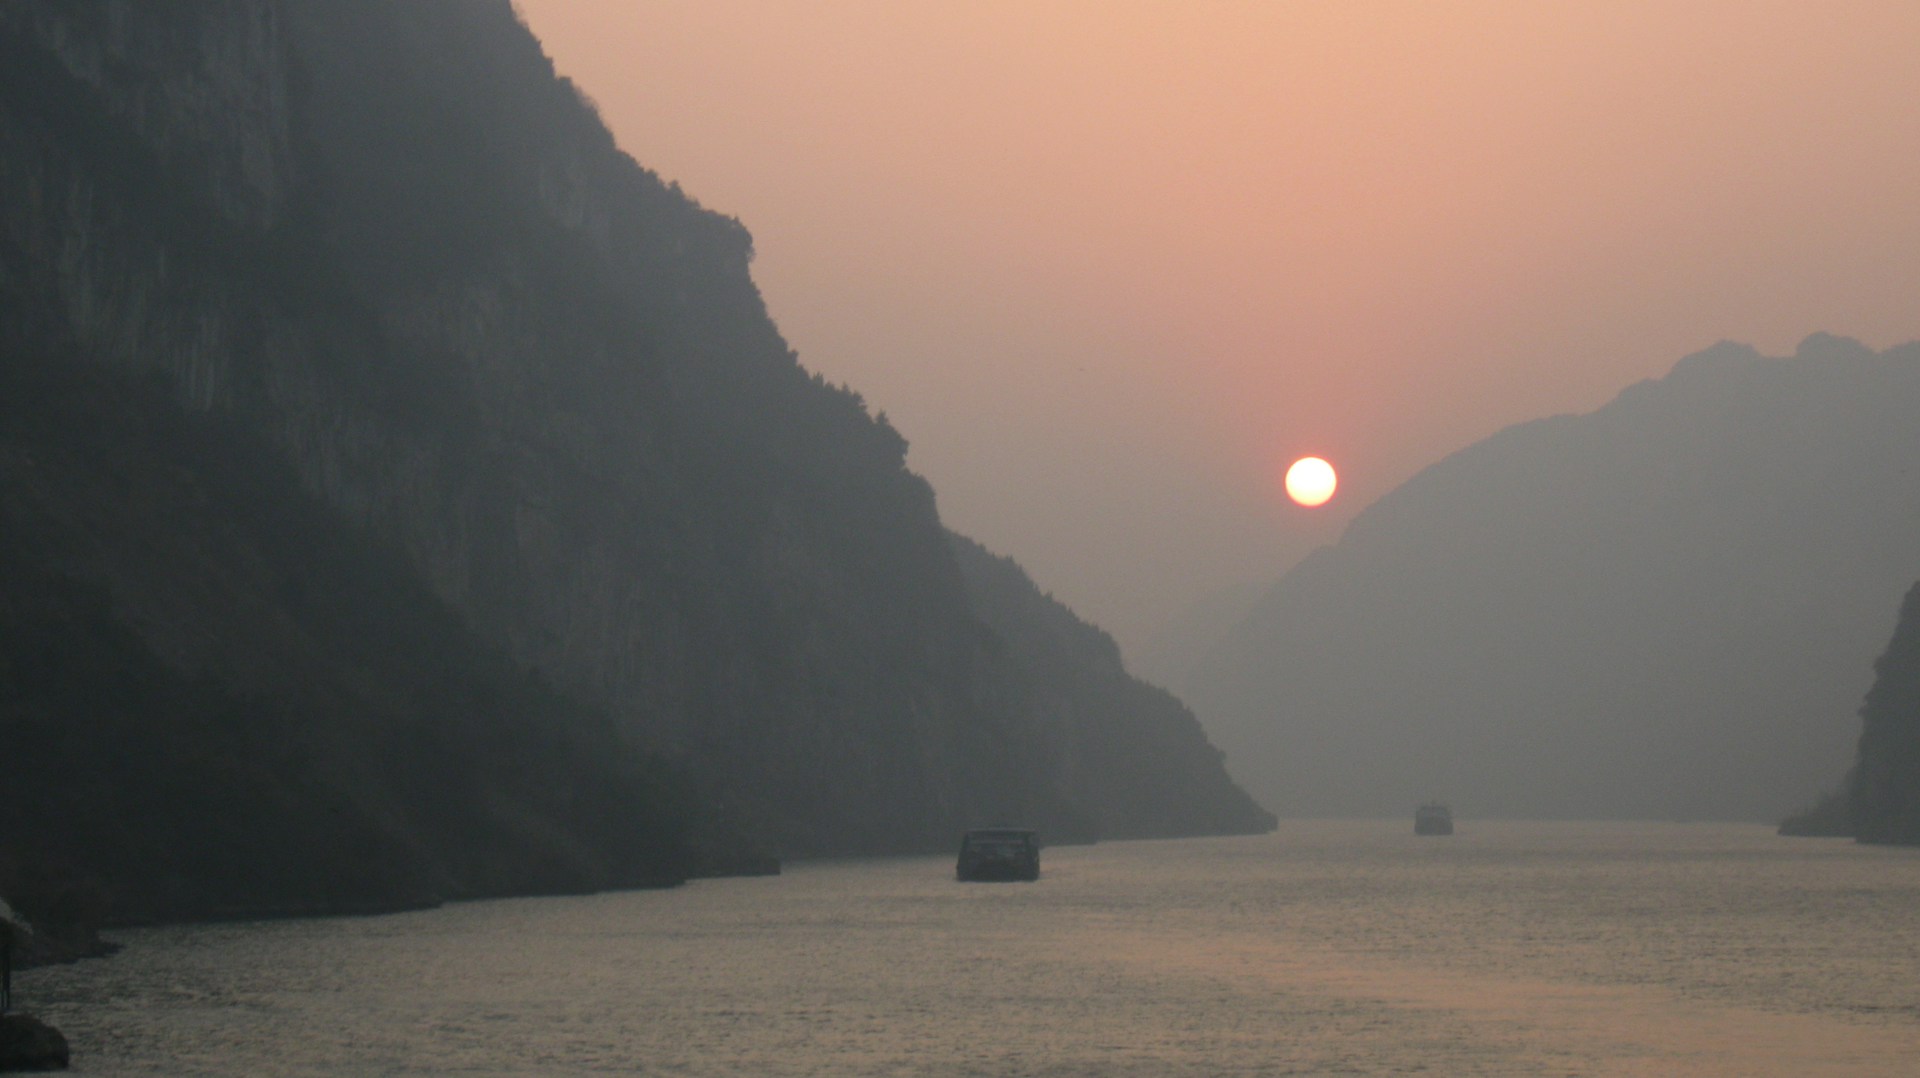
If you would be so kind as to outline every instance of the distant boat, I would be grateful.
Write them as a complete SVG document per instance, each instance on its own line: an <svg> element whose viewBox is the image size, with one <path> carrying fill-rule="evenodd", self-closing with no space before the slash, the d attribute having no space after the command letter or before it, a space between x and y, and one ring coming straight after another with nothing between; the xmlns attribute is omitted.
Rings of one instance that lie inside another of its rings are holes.
<svg viewBox="0 0 1920 1078"><path fill-rule="evenodd" d="M1040 846L1036 831L1020 828L971 829L963 837L956 868L956 879L963 881L1032 881L1038 879Z"/></svg>
<svg viewBox="0 0 1920 1078"><path fill-rule="evenodd" d="M1451 835L1454 829L1450 809L1445 804L1431 802L1419 806L1415 814L1414 829L1415 835Z"/></svg>

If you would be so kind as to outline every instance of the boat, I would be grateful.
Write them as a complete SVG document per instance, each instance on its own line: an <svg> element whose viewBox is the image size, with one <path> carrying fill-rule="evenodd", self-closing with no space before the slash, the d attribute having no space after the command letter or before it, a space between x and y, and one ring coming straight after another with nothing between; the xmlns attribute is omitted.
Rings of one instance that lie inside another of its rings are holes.
<svg viewBox="0 0 1920 1078"><path fill-rule="evenodd" d="M1454 828L1450 810L1447 805L1436 802L1429 802L1418 807L1415 814L1414 825L1414 834L1425 836L1431 835L1436 836L1452 835Z"/></svg>
<svg viewBox="0 0 1920 1078"><path fill-rule="evenodd" d="M956 878L961 881L1032 881L1038 879L1040 844L1036 832L1029 829L1008 827L969 830L964 834L956 865Z"/></svg>

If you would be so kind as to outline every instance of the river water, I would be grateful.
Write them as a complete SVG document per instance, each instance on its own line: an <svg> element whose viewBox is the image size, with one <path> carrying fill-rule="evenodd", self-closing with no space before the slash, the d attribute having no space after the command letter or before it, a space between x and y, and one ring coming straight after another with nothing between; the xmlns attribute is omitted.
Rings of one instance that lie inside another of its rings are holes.
<svg viewBox="0 0 1920 1078"><path fill-rule="evenodd" d="M1784 839L1750 825L1462 822L1452 838L1414 838L1409 822L1286 822L1275 836L1049 848L1038 883L956 884L950 857L799 863L777 878L704 881L669 891L487 902L388 916L124 931L118 957L22 975L18 1002L60 1026L74 1045L76 1073L109 1075L1374 1075L1920 1075L1920 850L1869 848L1838 840Z"/></svg>

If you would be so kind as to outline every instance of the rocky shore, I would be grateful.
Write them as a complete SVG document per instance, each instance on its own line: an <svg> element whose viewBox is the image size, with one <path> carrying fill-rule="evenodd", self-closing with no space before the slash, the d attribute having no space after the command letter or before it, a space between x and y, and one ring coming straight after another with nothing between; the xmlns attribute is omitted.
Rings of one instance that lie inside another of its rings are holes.
<svg viewBox="0 0 1920 1078"><path fill-rule="evenodd" d="M67 1069L69 1062L69 1049L64 1037L58 1030L30 1015L22 1013L0 1014L0 1072L41 1072Z"/></svg>

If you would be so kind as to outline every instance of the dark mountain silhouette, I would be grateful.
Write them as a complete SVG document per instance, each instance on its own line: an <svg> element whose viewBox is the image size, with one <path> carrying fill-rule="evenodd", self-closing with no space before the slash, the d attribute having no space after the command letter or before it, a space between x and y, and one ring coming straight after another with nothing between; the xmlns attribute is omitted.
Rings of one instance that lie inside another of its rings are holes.
<svg viewBox="0 0 1920 1078"><path fill-rule="evenodd" d="M1852 835L1865 842L1920 845L1920 584L1907 591L1891 641L1874 666L1875 679L1859 712L1862 724L1855 763L1841 791L1824 798L1811 810L1785 822L1782 833L1806 835Z"/></svg>
<svg viewBox="0 0 1920 1078"><path fill-rule="evenodd" d="M1769 819L1808 803L1846 767L1853 713L1894 613L1890 599L1920 572L1920 345L1877 354L1851 341L1815 335L1787 360L1726 343L1681 361L1667 378L1637 384L1593 414L1559 416L1507 429L1434 465L1360 514L1336 545L1317 551L1287 575L1194 679L1187 694L1244 783L1282 814L1401 814L1426 797L1447 797L1462 814Z"/></svg>
<svg viewBox="0 0 1920 1078"><path fill-rule="evenodd" d="M904 468L905 441L855 393L809 374L780 337L750 278L751 236L626 157L503 0L235 0L193 5L27 0L0 7L0 479L4 479L0 612L0 887L50 866L108 888L124 912L363 908L447 897L658 882L757 863L757 855L944 849L975 821L1017 819L1060 839L1260 828L1268 819L1229 783L1184 711L1131 705L1103 735L1107 665L1080 672L1072 645L1025 655L1021 616L995 594L983 623L925 482Z"/></svg>
<svg viewBox="0 0 1920 1078"><path fill-rule="evenodd" d="M423 904L450 897L670 883L738 863L735 837L702 850L688 778L624 740L606 716L573 704L472 636L391 551L371 542L305 494L279 457L241 426L180 411L159 386L104 377L83 365L10 350L0 383L0 798L7 824L0 856L0 888L46 931L62 902L116 907L121 916L360 910Z"/></svg>

